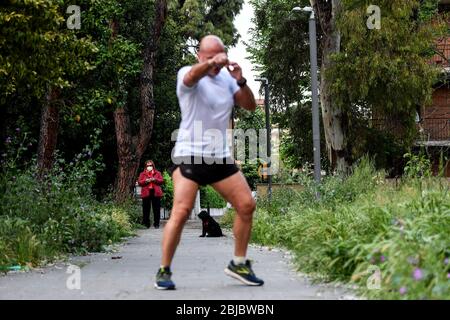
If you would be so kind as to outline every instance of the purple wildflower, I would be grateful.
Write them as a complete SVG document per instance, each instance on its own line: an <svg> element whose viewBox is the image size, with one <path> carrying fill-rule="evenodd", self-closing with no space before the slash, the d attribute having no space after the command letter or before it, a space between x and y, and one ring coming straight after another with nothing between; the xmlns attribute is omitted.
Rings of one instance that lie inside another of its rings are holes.
<svg viewBox="0 0 450 320"><path fill-rule="evenodd" d="M450 273L447 274L447 279L450 279Z"/></svg>
<svg viewBox="0 0 450 320"><path fill-rule="evenodd" d="M8 144L11 143L12 139L11 141L11 137L7 137L5 142Z"/></svg>
<svg viewBox="0 0 450 320"><path fill-rule="evenodd" d="M383 254L380 258L381 263L382 262L385 262L386 260L386 258Z"/></svg>
<svg viewBox="0 0 450 320"><path fill-rule="evenodd" d="M399 289L399 293L402 295L406 294L407 292L407 288L406 287L402 287Z"/></svg>
<svg viewBox="0 0 450 320"><path fill-rule="evenodd" d="M420 268L416 268L413 273L413 278L417 281L421 280L423 277L423 273L421 269Z"/></svg>
<svg viewBox="0 0 450 320"><path fill-rule="evenodd" d="M18 133L21 131L20 128L16 128L15 131Z"/></svg>
<svg viewBox="0 0 450 320"><path fill-rule="evenodd" d="M448 265L449 263L449 258L446 258L444 261L444 265Z"/></svg>

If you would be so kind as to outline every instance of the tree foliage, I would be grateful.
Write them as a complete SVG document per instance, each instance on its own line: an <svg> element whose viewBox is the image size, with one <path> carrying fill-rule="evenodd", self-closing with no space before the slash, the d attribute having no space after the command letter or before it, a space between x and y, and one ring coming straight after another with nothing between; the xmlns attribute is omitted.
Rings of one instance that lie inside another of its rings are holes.
<svg viewBox="0 0 450 320"><path fill-rule="evenodd" d="M436 69L431 66L428 61L432 55L434 42L438 35L435 26L423 20L414 17L417 11L423 17L428 16L422 13L419 1L379 1L382 15L382 26L380 30L370 30L364 23L366 15L367 2L356 6L350 1L343 2L350 8L343 11L339 21L343 44L341 52L333 57L335 64L331 72L335 81L331 89L336 98L336 103L342 107L350 110L365 106L369 111L392 115L400 114L409 118L410 128L414 118L416 107L423 105L430 101L433 83L436 78Z"/></svg>
<svg viewBox="0 0 450 320"><path fill-rule="evenodd" d="M9 0L0 5L0 89L0 96L2 104L6 102L6 98L14 94L33 96L40 98L46 93L49 87L67 88L71 85L70 79L81 74L85 71L93 68L90 58L96 51L96 47L92 43L89 37L79 37L66 27L64 14L62 10L69 1L36 0L32 1L15 1Z"/></svg>
<svg viewBox="0 0 450 320"><path fill-rule="evenodd" d="M340 34L340 52L327 58L332 59L328 73L320 73L321 81L331 81L330 91L333 107L343 111L342 125L347 134L348 148L352 158L356 159L367 153L373 153L383 160L381 165L388 165L386 155L393 156L396 151L405 149L396 144L407 147L414 136L414 119L416 108L425 105L430 99L437 73L429 61L434 52L435 39L443 35L444 29L437 13L437 0L396 0L377 1L381 11L381 30L369 29L366 24L368 18L367 9L371 2L363 0L344 0L336 23ZM288 129L289 134L284 136L283 150L292 165L298 166L305 162L312 162L312 154L310 150L311 133L308 104L309 78L309 45L308 41L307 16L291 12L292 8L299 5L310 5L309 1L301 1L277 0L273 1L253 0L252 4L255 10L255 28L251 45L248 49L255 63L260 64L259 69L271 84L271 97L276 121L284 128ZM395 142L384 132L378 132L370 127L370 119L375 114L397 119L400 125L406 128L406 134L401 141ZM318 24L319 59L323 48L319 46L326 35ZM373 143L383 141L388 144L373 149ZM384 154L384 150L392 150Z"/></svg>
<svg viewBox="0 0 450 320"><path fill-rule="evenodd" d="M248 45L247 49L253 62L262 76L268 78L271 95L271 105L274 112L283 112L291 103L301 101L309 84L309 46L307 42L308 36L308 16L291 12L292 8L299 5L300 1L290 0L250 0L255 12L255 17L253 21L255 26L251 33L253 38ZM304 0L300 4L307 5L310 1Z"/></svg>
<svg viewBox="0 0 450 320"><path fill-rule="evenodd" d="M139 130L140 112L140 101L139 82L144 62L143 51L152 32L152 27L155 16L155 0L81 0L76 3L81 9L81 30L69 30L66 25L67 7L73 3L61 0L57 1L44 0L10 1L0 4L0 91L1 133L3 140L12 135L17 127L30 131L33 136L38 136L40 112L45 95L51 86L60 89L58 105L61 116L57 149L68 161L89 145L92 157L103 155L104 170L97 175L97 187L104 194L114 182L118 164L113 113L116 109L125 106L130 117L130 131L133 136ZM201 36L211 33L221 36L228 47L236 43L239 36L233 22L243 4L242 0L221 1L179 0L168 0L168 13L158 47L153 79L155 112L154 127L152 137L142 161L148 158L154 159L159 169L163 170L171 164L170 155L174 144L171 140L172 132L179 126L180 114L175 90L177 70L181 67L195 62L195 51Z"/></svg>

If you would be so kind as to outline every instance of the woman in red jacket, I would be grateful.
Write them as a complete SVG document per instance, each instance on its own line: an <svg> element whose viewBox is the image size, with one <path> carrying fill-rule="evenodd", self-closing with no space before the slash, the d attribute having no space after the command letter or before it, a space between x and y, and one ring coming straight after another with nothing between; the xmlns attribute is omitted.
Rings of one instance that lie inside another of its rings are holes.
<svg viewBox="0 0 450 320"><path fill-rule="evenodd" d="M153 160L148 160L145 164L145 168L143 172L141 172L139 176L138 183L141 187L141 194L143 210L143 224L148 228L150 228L150 205L152 205L154 218L154 227L159 229L160 217L160 201L163 194L161 186L164 183L163 178L160 172L156 170Z"/></svg>

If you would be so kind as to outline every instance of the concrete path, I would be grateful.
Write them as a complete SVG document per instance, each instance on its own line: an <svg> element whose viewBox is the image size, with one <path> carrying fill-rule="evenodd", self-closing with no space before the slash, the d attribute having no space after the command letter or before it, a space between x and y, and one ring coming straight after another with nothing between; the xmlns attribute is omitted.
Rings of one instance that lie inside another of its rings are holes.
<svg viewBox="0 0 450 320"><path fill-rule="evenodd" d="M353 295L341 288L331 285L311 285L307 279L295 272L289 262L289 257L281 251L251 246L249 256L254 262L254 272L266 281L263 287L248 287L225 275L223 271L233 254L233 240L231 234L221 238L200 238L200 224L190 222L186 227L172 267L174 274L173 278L178 288L174 291L158 291L153 288L154 276L159 265L162 229L138 230L138 237L130 239L111 253L98 253L80 257L72 257L66 262L28 272L16 272L0 277L0 299L170 299L174 300L199 299L219 300L240 299L250 300L254 299L269 300L304 299L352 299ZM77 284L75 274L66 273L70 264L80 267L80 289L68 289L67 282L73 286Z"/></svg>

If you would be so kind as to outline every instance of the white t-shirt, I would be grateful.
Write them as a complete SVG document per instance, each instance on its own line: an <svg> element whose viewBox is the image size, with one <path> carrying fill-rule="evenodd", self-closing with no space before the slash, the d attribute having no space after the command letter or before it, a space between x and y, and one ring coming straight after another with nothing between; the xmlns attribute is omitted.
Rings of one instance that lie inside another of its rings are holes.
<svg viewBox="0 0 450 320"><path fill-rule="evenodd" d="M234 95L240 88L235 80L224 67L216 77L205 76L196 84L192 87L187 87L182 80L192 67L188 66L180 69L178 73L177 82L177 94L181 111L181 122L173 155L174 157L197 156L216 158L225 158L231 156L226 134L231 114L234 104Z"/></svg>

